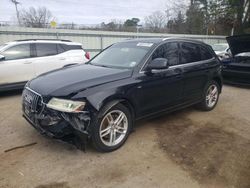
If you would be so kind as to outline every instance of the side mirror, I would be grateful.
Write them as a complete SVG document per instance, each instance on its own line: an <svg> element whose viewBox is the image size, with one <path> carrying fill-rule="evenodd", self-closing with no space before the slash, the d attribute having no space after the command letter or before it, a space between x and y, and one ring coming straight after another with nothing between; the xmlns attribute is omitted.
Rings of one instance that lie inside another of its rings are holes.
<svg viewBox="0 0 250 188"><path fill-rule="evenodd" d="M155 70L163 69L167 69L169 67L168 64L168 60L164 58L157 58L155 59L154 59L148 64L147 69L148 70L150 71L151 70L157 69Z"/></svg>
<svg viewBox="0 0 250 188"><path fill-rule="evenodd" d="M0 54L0 61L1 61L5 60L5 56L4 56Z"/></svg>

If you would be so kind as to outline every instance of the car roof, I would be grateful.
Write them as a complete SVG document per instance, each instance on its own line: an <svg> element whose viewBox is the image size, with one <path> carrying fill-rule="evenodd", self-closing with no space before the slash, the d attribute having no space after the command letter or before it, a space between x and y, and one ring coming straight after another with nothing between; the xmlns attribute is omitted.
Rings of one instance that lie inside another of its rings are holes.
<svg viewBox="0 0 250 188"><path fill-rule="evenodd" d="M128 42L137 42L150 43L159 44L165 41L187 42L190 42L199 44L203 45L207 45L207 44L201 41L193 39L180 37L169 37L165 38L144 38L132 39L128 39L124 41L121 41L125 43Z"/></svg>
<svg viewBox="0 0 250 188"><path fill-rule="evenodd" d="M35 43L54 43L58 44L58 43L62 44L75 45L83 45L80 43L74 42L67 40L62 40L46 39L27 39L23 40L18 40L5 43L5 44L9 45L20 44Z"/></svg>

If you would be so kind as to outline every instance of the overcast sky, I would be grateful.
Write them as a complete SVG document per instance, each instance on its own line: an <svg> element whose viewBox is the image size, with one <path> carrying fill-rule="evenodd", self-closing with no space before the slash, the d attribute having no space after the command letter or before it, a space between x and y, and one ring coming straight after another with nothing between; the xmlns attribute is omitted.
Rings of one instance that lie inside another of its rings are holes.
<svg viewBox="0 0 250 188"><path fill-rule="evenodd" d="M168 0L18 0L21 4L18 9L27 8L31 6L37 7L40 6L44 6L48 8L57 19L58 22L73 22L79 24L98 24L102 22L108 22L113 19L124 20L128 18L136 17L142 20L145 16L149 15L153 12L159 10L164 10L167 5ZM0 21L13 21L13 18L15 18L15 9L14 4L11 3L11 0L0 0Z"/></svg>

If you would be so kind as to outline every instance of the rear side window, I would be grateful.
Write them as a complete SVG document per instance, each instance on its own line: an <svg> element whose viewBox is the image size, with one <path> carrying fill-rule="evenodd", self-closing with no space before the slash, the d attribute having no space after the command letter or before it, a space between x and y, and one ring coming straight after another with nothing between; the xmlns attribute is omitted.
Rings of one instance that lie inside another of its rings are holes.
<svg viewBox="0 0 250 188"><path fill-rule="evenodd" d="M162 45L156 49L152 56L152 60L156 58L165 58L167 59L170 66L171 66L179 64L179 52L178 43L174 42L170 42Z"/></svg>
<svg viewBox="0 0 250 188"><path fill-rule="evenodd" d="M12 60L19 59L30 58L30 45L28 44L19 44L21 45L17 45L9 48L3 52L1 53L4 57L5 55L5 60Z"/></svg>
<svg viewBox="0 0 250 188"><path fill-rule="evenodd" d="M37 55L38 57L47 56L56 55L57 53L57 45L54 43L37 43L36 45L36 49Z"/></svg>
<svg viewBox="0 0 250 188"><path fill-rule="evenodd" d="M200 61L202 60L201 58L200 45L193 43L192 43L185 42L181 43L181 64L184 64L194 62Z"/></svg>
<svg viewBox="0 0 250 188"><path fill-rule="evenodd" d="M64 49L62 44L57 44L57 48L58 54L62 53L66 51L65 48Z"/></svg>

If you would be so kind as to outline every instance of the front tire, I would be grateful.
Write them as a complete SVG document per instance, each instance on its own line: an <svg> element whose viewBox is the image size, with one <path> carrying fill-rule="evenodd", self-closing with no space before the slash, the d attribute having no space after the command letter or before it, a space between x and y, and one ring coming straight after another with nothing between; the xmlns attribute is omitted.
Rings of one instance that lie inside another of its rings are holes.
<svg viewBox="0 0 250 188"><path fill-rule="evenodd" d="M219 94L220 88L217 82L215 81L211 81L206 87L204 91L202 102L198 104L198 108L204 111L210 111L214 109L217 104L219 98Z"/></svg>
<svg viewBox="0 0 250 188"><path fill-rule="evenodd" d="M93 145L98 151L105 152L110 152L115 150L122 146L124 144L128 137L131 129L132 123L132 119L130 111L123 105L121 104L117 104L110 109L104 114L99 118L98 118L96 123L94 123L92 131L92 141Z"/></svg>

